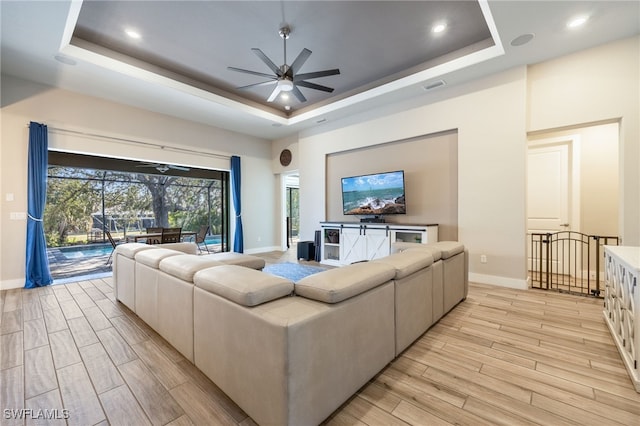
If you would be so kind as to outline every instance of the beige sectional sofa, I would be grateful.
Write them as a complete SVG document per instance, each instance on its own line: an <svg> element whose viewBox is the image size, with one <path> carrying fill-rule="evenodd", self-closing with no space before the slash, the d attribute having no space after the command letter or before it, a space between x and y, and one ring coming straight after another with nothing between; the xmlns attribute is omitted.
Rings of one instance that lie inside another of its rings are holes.
<svg viewBox="0 0 640 426"><path fill-rule="evenodd" d="M311 275L296 283L262 272L256 257L234 254L195 256L161 248L124 245L116 249L114 280L117 298L130 307L132 292L135 311L215 383L260 425L311 425L320 423L467 295L468 256L461 243L441 242L428 245L407 243L395 246L393 255L374 261L354 264Z"/></svg>

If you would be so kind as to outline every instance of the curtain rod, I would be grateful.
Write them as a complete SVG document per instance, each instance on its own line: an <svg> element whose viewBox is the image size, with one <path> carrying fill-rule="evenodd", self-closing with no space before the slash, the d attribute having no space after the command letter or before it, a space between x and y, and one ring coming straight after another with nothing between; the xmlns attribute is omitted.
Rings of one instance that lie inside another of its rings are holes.
<svg viewBox="0 0 640 426"><path fill-rule="evenodd" d="M157 144L149 142L145 142L137 140L109 136L103 135L80 131L58 128L47 126L48 130L52 131L55 133L65 133L103 139L119 142L150 147L168 151L187 153L209 156L211 157L225 159L229 159L232 157L228 155L217 154L203 151L192 150L187 148L179 148Z"/></svg>

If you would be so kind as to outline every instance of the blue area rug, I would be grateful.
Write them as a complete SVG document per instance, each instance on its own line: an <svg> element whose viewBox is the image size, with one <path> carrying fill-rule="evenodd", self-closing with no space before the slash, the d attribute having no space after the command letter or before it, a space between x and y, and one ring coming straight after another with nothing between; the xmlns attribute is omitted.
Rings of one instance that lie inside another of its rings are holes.
<svg viewBox="0 0 640 426"><path fill-rule="evenodd" d="M280 263L265 266L263 272L282 277L290 280L294 282L297 282L305 277L325 270L325 269L318 267L294 263L288 262Z"/></svg>

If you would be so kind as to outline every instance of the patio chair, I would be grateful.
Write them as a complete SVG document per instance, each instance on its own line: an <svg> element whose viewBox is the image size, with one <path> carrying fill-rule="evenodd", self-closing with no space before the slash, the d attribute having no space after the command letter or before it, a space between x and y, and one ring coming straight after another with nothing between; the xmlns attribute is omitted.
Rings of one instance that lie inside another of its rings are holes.
<svg viewBox="0 0 640 426"><path fill-rule="evenodd" d="M178 228L163 228L162 233L161 244L172 243L176 243L181 241L181 233L182 227Z"/></svg>
<svg viewBox="0 0 640 426"><path fill-rule="evenodd" d="M151 228L146 228L146 233L149 234L161 234L164 228L160 227L149 227ZM145 243L150 244L160 244L161 242L161 237L159 237L153 236L155 237L147 238Z"/></svg>
<svg viewBox="0 0 640 426"><path fill-rule="evenodd" d="M106 229L104 231L109 241L112 246L112 250L106 263L107 265L111 262L113 254L116 248L117 244L116 242L110 233L110 231Z"/></svg>
<svg viewBox="0 0 640 426"><path fill-rule="evenodd" d="M207 225L202 225L199 230L195 237L195 241L198 246L199 252L202 253L201 247L200 244L203 244L208 253L210 253L210 252L206 243L205 240L211 226Z"/></svg>

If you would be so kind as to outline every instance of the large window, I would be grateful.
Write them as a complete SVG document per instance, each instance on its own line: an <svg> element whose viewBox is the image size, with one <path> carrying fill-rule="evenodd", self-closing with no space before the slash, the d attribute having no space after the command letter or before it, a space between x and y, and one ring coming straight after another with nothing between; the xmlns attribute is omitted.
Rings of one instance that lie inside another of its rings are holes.
<svg viewBox="0 0 640 426"><path fill-rule="evenodd" d="M148 227L180 227L184 231L196 232L203 226L209 226L208 245L218 251L228 251L228 172L188 168L170 168L165 165L160 165L55 152L50 152L47 188L47 201L44 217L45 234L48 248L60 248L68 246L89 246L107 241L105 235L106 229L117 239L124 240L138 234L145 233Z"/></svg>

